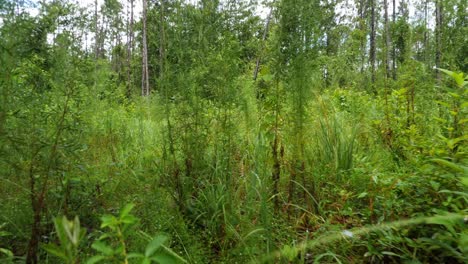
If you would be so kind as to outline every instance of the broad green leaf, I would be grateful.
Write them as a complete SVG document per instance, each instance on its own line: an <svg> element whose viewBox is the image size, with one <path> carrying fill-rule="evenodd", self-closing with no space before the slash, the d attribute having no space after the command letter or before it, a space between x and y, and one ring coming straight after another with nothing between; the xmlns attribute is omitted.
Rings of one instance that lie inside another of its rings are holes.
<svg viewBox="0 0 468 264"><path fill-rule="evenodd" d="M131 215L126 215L122 217L121 217L120 221L123 223L128 224L132 224L136 223L138 219L135 216Z"/></svg>
<svg viewBox="0 0 468 264"><path fill-rule="evenodd" d="M165 252L161 252L156 254L152 257L150 259L158 263L163 264L181 263L176 257L171 254L169 254Z"/></svg>
<svg viewBox="0 0 468 264"><path fill-rule="evenodd" d="M0 237L7 236L11 235L12 234L6 231L0 231Z"/></svg>
<svg viewBox="0 0 468 264"><path fill-rule="evenodd" d="M73 236L72 243L76 246L78 246L79 240L82 238L80 237L82 233L80 229L80 222L78 216L75 216L75 218L73 222Z"/></svg>
<svg viewBox="0 0 468 264"><path fill-rule="evenodd" d="M451 77L453 77L454 72L444 69L440 68L436 69L442 72Z"/></svg>
<svg viewBox="0 0 468 264"><path fill-rule="evenodd" d="M462 73L458 73L444 69L439 68L438 70L442 71L443 72L449 76L456 82L458 87L460 87L460 88L464 86L464 74Z"/></svg>
<svg viewBox="0 0 468 264"><path fill-rule="evenodd" d="M447 215L437 215L439 216L431 217L427 222L427 223L432 224L437 224L445 226L450 232L455 233L455 231L454 227L456 223L457 221L458 223L458 219L454 218L449 218L445 216Z"/></svg>
<svg viewBox="0 0 468 264"><path fill-rule="evenodd" d="M55 231L56 229L57 235L61 243L67 243L67 234L66 227L65 227L63 219L67 219L63 216L64 217L58 217L54 219Z"/></svg>
<svg viewBox="0 0 468 264"><path fill-rule="evenodd" d="M63 249L58 246L54 244L45 244L41 246L43 247L42 248L51 254L60 258L67 260L68 258L65 253Z"/></svg>
<svg viewBox="0 0 468 264"><path fill-rule="evenodd" d="M468 186L468 177L462 177L461 180L462 184L466 186Z"/></svg>
<svg viewBox="0 0 468 264"><path fill-rule="evenodd" d="M122 209L120 214L120 218L122 218L128 215L130 212L135 206L135 205L131 203L126 205L125 205L123 209Z"/></svg>
<svg viewBox="0 0 468 264"><path fill-rule="evenodd" d="M99 252L100 252L104 254L109 256L114 254L114 250L108 245L101 241L95 241L92 245L91 247Z"/></svg>
<svg viewBox="0 0 468 264"><path fill-rule="evenodd" d="M108 227L108 226L111 227L115 226L117 224L117 220L114 216L110 215L105 215L101 217L102 224L101 222L101 228Z"/></svg>
<svg viewBox="0 0 468 264"><path fill-rule="evenodd" d="M0 248L0 253L2 253L9 257L13 257L14 256L13 252L9 250L4 248Z"/></svg>
<svg viewBox="0 0 468 264"><path fill-rule="evenodd" d="M69 241L73 243L71 244L75 244L74 241L74 239L75 235L73 234L74 228L74 222L70 221L64 216L63 216L61 222L63 226L63 228L67 236L68 240Z"/></svg>
<svg viewBox="0 0 468 264"><path fill-rule="evenodd" d="M163 235L158 235L148 244L145 250L145 256L148 257L152 256L156 250L158 250L161 246L163 244L167 241L167 237Z"/></svg>
<svg viewBox="0 0 468 264"><path fill-rule="evenodd" d="M363 198L367 196L369 194L366 192L364 192L360 194L359 193L358 198Z"/></svg>
<svg viewBox="0 0 468 264"><path fill-rule="evenodd" d="M463 168L452 162L446 160L440 159L432 159L431 161L440 165L455 172L464 172Z"/></svg>
<svg viewBox="0 0 468 264"><path fill-rule="evenodd" d="M269 74L264 74L266 75L262 75L261 78L262 79L265 81L268 81L266 82L273 80L273 75Z"/></svg>
<svg viewBox="0 0 468 264"><path fill-rule="evenodd" d="M99 262L107 258L105 256L97 255L98 256L94 256L90 258L86 261L86 264L94 264Z"/></svg>
<svg viewBox="0 0 468 264"><path fill-rule="evenodd" d="M461 250L464 255L465 253L465 257L468 253L468 231L464 231L460 236L459 243L458 243Z"/></svg>

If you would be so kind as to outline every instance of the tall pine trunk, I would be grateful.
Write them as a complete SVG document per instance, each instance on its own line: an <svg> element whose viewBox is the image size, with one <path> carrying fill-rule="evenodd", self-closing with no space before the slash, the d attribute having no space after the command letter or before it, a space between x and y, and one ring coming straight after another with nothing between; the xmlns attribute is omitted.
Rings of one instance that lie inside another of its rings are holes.
<svg viewBox="0 0 468 264"><path fill-rule="evenodd" d="M143 16L142 20L143 22L142 39L143 45L142 50L143 48L142 55L142 82L141 86L142 92L142 96L150 95L149 94L149 82L148 77L149 79L148 68L148 59L147 38L147 0L143 0Z"/></svg>
<svg viewBox="0 0 468 264"><path fill-rule="evenodd" d="M436 45L435 60L435 64L437 68L441 68L442 56L442 37L443 31L442 33L443 21L443 7L442 0L436 0L436 28L435 32L436 36ZM436 71L436 76L439 86L441 83L441 75L440 71Z"/></svg>
<svg viewBox="0 0 468 264"><path fill-rule="evenodd" d="M371 4L371 8L370 35L370 42L369 59L371 70L371 77L372 89L374 93L376 93L375 86L376 75L375 71L376 53L376 4L376 0L370 0Z"/></svg>
<svg viewBox="0 0 468 264"><path fill-rule="evenodd" d="M127 89L126 93L128 99L131 95L132 85L132 74L131 63L133 51L133 41L134 37L133 30L134 17L133 10L134 0L129 0L130 6L130 11L128 25L127 46Z"/></svg>
<svg viewBox="0 0 468 264"><path fill-rule="evenodd" d="M384 21L385 41L385 52L384 56L385 66L385 76L386 78L390 76L390 41L390 33L388 19L388 0L384 0Z"/></svg>
<svg viewBox="0 0 468 264"><path fill-rule="evenodd" d="M397 77L396 70L396 47L395 43L392 47L392 76L395 81ZM393 5L392 24L394 28L396 25L396 0L393 0ZM392 30L392 36L394 36L394 30Z"/></svg>

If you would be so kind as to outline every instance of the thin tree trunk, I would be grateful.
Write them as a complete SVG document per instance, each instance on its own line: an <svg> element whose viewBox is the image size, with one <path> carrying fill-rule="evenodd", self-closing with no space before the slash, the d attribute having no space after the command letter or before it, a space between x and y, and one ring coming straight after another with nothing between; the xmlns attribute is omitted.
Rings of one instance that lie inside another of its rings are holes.
<svg viewBox="0 0 468 264"><path fill-rule="evenodd" d="M274 137L274 142L272 148L273 160L274 160L272 177L273 185L274 209L277 213L279 209L279 197L278 199L279 191L279 184L281 172L281 165L278 151L279 147L279 118L280 112L279 114L280 109L279 94L279 79L280 78L276 77L276 90L275 88L276 94L275 118ZM281 149L281 157L283 151Z"/></svg>
<svg viewBox="0 0 468 264"><path fill-rule="evenodd" d="M159 19L160 27L160 41L159 50L160 70L160 81L162 82L164 81L165 57L165 39L164 20L164 5L163 0L160 0L160 15Z"/></svg>
<svg viewBox="0 0 468 264"><path fill-rule="evenodd" d="M130 20L131 21L127 22L128 27L127 44L127 94L127 98L131 97L132 83L132 75L131 62L133 51L133 9L134 1L130 0L130 12L129 17L130 15ZM127 19L128 21L128 17L127 15Z"/></svg>
<svg viewBox="0 0 468 264"><path fill-rule="evenodd" d="M31 204L33 212L33 220L30 240L29 241L26 262L28 264L34 264L38 263L38 252L41 235L41 223L42 213L44 210L46 197L47 195L50 178L56 157L59 150L59 141L63 132L65 119L68 112L68 107L71 96L71 91L68 92L60 119L57 124L57 129L54 140L48 159L48 163L44 173L43 182L39 189L36 188L37 183L34 174L34 162L39 152L39 149L32 157L29 171L30 183L30 192Z"/></svg>
<svg viewBox="0 0 468 264"><path fill-rule="evenodd" d="M149 95L149 85L148 64L148 60L147 39L147 0L143 0L143 26L142 39L143 45L142 60L142 96L146 96Z"/></svg>
<svg viewBox="0 0 468 264"><path fill-rule="evenodd" d="M435 63L437 68L441 68L442 54L442 35L443 13L443 7L442 0L436 0L436 44ZM441 82L441 75L440 71L436 71L436 77L439 84L440 86Z"/></svg>
<svg viewBox="0 0 468 264"><path fill-rule="evenodd" d="M392 48L392 76L395 81L397 79L396 68L396 45L393 45ZM393 7L392 22L394 28L396 24L396 0L393 0ZM395 35L393 34L392 34L393 36ZM393 33L393 30L392 31Z"/></svg>
<svg viewBox="0 0 468 264"><path fill-rule="evenodd" d="M99 44L98 35L99 35L98 30L98 4L97 0L95 0L95 12L94 21L95 45L95 59L94 78L94 87L96 87L97 83L97 64L99 56Z"/></svg>
<svg viewBox="0 0 468 264"><path fill-rule="evenodd" d="M366 3L364 0L360 0L360 4L359 13L360 18L359 27L362 32L364 32L366 29L364 21L365 17L366 9ZM361 62L360 73L362 74L364 73L365 59L365 54L366 38L361 38L360 44L361 58Z"/></svg>
<svg viewBox="0 0 468 264"><path fill-rule="evenodd" d="M371 77L372 89L375 94L376 92L375 83L376 79L375 72L376 50L376 45L375 41L376 35L376 16L375 12L376 6L376 0L370 0L371 2L371 23L370 28L371 26L370 39L370 46L369 57L371 69Z"/></svg>
<svg viewBox="0 0 468 264"><path fill-rule="evenodd" d="M176 155L172 125L170 121L170 116L169 95L167 87L165 83L166 59L166 52L165 47L166 43L165 36L164 19L165 21L164 4L164 0L160 0L159 32L160 34L159 57L160 63L160 70L159 75L161 92L162 90L164 93L165 103L166 119L168 130L169 148L170 154L172 158L172 167L177 197L176 196L180 212L185 212L185 192L184 192L182 179Z"/></svg>
<svg viewBox="0 0 468 264"><path fill-rule="evenodd" d="M385 72L386 78L390 76L390 35L388 19L388 0L384 0L384 18L385 38L385 55L384 53L385 59L384 58L385 63Z"/></svg>
<svg viewBox="0 0 468 264"><path fill-rule="evenodd" d="M95 58L96 62L99 56L99 45L98 34L99 36L98 27L98 4L97 0L95 0L95 14L94 18L95 34Z"/></svg>
<svg viewBox="0 0 468 264"><path fill-rule="evenodd" d="M425 0L424 13L424 58L426 65L430 65L429 57L428 32L428 26L427 28L428 22L428 1L430 0Z"/></svg>

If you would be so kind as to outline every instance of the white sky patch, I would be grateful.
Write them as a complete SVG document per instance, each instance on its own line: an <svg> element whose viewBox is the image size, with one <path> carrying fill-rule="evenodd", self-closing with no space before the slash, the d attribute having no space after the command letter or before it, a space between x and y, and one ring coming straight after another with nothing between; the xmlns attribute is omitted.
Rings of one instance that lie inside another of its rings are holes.
<svg viewBox="0 0 468 264"><path fill-rule="evenodd" d="M142 0L134 0L134 11L135 19L137 19L141 16L143 7L142 4ZM266 18L269 12L268 8L261 4L260 3L257 7L257 13L260 17L265 18ZM77 0L79 6L92 8L92 10L94 10L95 2L95 0ZM130 5L129 1L118 1L122 4L123 8L123 12L126 13L127 9ZM184 3L195 5L199 3L199 0L185 0ZM104 0L98 0L98 9L104 2Z"/></svg>
<svg viewBox="0 0 468 264"><path fill-rule="evenodd" d="M358 16L358 11L356 5L356 1L352 0L345 0L336 6L335 10L336 16L336 21L338 24L347 25L352 27L354 23L353 19ZM409 17L410 23L423 19L424 15L424 8L416 6L411 0L408 4ZM87 10L91 16L94 15L96 0L71 0L71 2ZM42 0L30 0L28 6L23 8L26 11L33 16L39 15L39 2ZM267 19L266 18L270 12L270 8L260 3L264 1L258 1L258 5L255 13L263 19ZM130 13L130 0L118 0L122 6L122 18L125 22ZM142 12L142 0L133 0L134 8L134 20L137 21L141 18ZM90 48L93 42L94 36L94 32L86 32L86 34L83 38L83 46L86 50ZM433 14L434 10L433 5L428 5L428 27L433 29L435 25ZM393 1L388 1L388 9L389 19L391 22L392 18L393 7L392 5ZM188 4L197 5L200 0L185 0L184 2ZM98 12L104 4L104 0L97 0ZM396 1L396 11L399 12L399 5L400 1ZM383 11L380 7L381 19L383 19ZM49 2L53 0L43 0Z"/></svg>

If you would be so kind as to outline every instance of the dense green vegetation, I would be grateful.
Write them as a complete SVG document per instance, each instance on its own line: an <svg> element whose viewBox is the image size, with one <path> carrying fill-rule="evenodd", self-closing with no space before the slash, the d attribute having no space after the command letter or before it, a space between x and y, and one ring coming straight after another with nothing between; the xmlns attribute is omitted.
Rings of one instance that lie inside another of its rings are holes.
<svg viewBox="0 0 468 264"><path fill-rule="evenodd" d="M181 0L139 1L107 0L84 7L69 0L28 1L0 0L0 263L464 263L468 262L468 161L466 135L468 51L467 1L461 0L383 0L354 0L280 0L263 2L243 0Z"/></svg>

